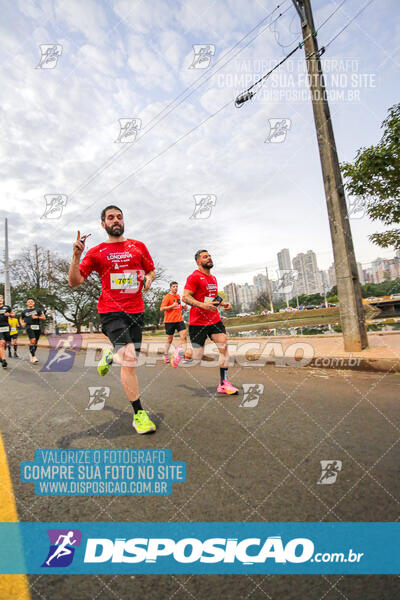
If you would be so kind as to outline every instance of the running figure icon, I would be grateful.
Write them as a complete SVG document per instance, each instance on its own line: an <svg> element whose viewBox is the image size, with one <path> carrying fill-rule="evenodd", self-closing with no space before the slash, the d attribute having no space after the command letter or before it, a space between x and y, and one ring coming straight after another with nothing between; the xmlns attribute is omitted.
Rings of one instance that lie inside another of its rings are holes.
<svg viewBox="0 0 400 600"><path fill-rule="evenodd" d="M46 562L46 565L50 566L50 562L55 558L60 558L67 555L72 554L72 550L66 546L77 544L77 540L72 539L74 534L73 531L69 531L67 535L60 535L55 543L58 546L54 553L50 556ZM64 540L61 543L60 540Z"/></svg>

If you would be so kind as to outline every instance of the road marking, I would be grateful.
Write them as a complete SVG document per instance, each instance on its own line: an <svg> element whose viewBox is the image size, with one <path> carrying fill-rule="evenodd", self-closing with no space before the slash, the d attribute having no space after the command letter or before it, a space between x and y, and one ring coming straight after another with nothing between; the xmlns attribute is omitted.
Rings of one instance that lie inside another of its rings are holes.
<svg viewBox="0 0 400 600"><path fill-rule="evenodd" d="M0 522L19 522L15 499L3 440L0 434L0 487L1 491L0 514ZM20 600L31 600L29 589L29 585L27 576L23 574L5 575L0 574L0 600L7 600L11 599Z"/></svg>

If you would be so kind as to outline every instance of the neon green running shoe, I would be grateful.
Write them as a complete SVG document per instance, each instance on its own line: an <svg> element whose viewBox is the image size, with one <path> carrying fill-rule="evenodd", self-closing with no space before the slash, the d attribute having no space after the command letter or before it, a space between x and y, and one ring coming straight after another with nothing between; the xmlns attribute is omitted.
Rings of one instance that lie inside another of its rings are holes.
<svg viewBox="0 0 400 600"><path fill-rule="evenodd" d="M97 369L98 373L102 376L105 376L108 372L113 362L113 352L110 350L108 350L103 353L103 356L98 364Z"/></svg>
<svg viewBox="0 0 400 600"><path fill-rule="evenodd" d="M144 410L139 410L134 416L133 420L132 425L138 434L143 434L151 432L156 430L156 426L150 419L146 411Z"/></svg>

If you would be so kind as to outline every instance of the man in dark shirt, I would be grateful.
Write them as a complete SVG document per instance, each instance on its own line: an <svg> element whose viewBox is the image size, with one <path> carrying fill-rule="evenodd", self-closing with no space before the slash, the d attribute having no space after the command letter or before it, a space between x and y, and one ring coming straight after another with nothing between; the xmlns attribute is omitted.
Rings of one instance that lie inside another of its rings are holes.
<svg viewBox="0 0 400 600"><path fill-rule="evenodd" d="M6 354L6 348L7 344L10 340L10 331L8 319L10 315L11 311L11 307L4 304L4 300L2 295L0 295L0 361L3 368L7 367L7 362L5 358Z"/></svg>
<svg viewBox="0 0 400 600"><path fill-rule="evenodd" d="M29 340L29 350L31 355L30 360L31 363L38 363L38 358L34 355L36 354L37 344L40 337L40 321L45 319L45 316L42 310L35 308L35 302L32 298L28 298L26 303L28 307L21 313L20 322L21 326L26 328L26 330Z"/></svg>

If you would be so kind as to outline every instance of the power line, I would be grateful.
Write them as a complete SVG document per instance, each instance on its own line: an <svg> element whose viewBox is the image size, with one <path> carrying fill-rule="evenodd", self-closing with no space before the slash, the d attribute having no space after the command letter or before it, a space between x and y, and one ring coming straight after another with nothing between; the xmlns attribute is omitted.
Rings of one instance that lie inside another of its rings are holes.
<svg viewBox="0 0 400 600"><path fill-rule="evenodd" d="M297 45L297 46L269 71L243 93L239 95L236 99L235 104L238 108L242 106L244 102L250 99L256 94L258 90L251 91L254 87L260 84L264 81L277 69L296 52L303 47L305 40L304 40ZM344 4L345 0L342 0L341 4L337 6L331 14L325 19L318 29L312 32L306 39L308 39L312 35L315 37L320 30L333 16L341 7ZM325 48L321 48L321 55L325 50ZM369 4L374 0L370 0L368 4ZM363 9L357 14L360 14ZM332 39L328 45L333 41Z"/></svg>
<svg viewBox="0 0 400 600"><path fill-rule="evenodd" d="M275 40L278 45L284 50L289 47L293 45L293 41L288 44L283 44L279 41L280 37L280 34L276 27L275 23L273 28L272 31L274 34ZM301 34L301 30L300 32L292 32L292 24L295 18L296 18L296 14L294 14L290 22L289 27L289 31L290 33L298 38Z"/></svg>
<svg viewBox="0 0 400 600"><path fill-rule="evenodd" d="M375 0L368 0L370 1L366 3L347 23L327 44L319 49L318 56L321 56L326 50L337 38L341 33L347 29L352 22ZM307 55L307 59L311 57L312 55L316 53L313 53L308 56Z"/></svg>
<svg viewBox="0 0 400 600"><path fill-rule="evenodd" d="M155 160L167 152L173 147L196 130L209 120L215 116L224 109L231 104L231 99L229 101L191 129L176 140L172 143L166 148L157 154L145 163L140 166L129 174L121 181L112 188L102 196L99 200L95 200L88 208L89 208L99 201L110 195L116 189ZM259 31L257 35L252 38L247 44L239 49L237 53L222 65L218 70L220 70L226 64L241 52L253 41L270 26L270 22L266 27ZM179 102L180 103L168 112L171 112L176 108L195 90L194 90ZM286 12L290 9L290 6L277 16L276 19L278 19ZM213 73L208 76L205 80L206 81L212 77L216 72L215 70ZM158 122L153 125L154 126L145 132L147 133L155 126L162 120L161 118ZM279 6L272 11L269 16L275 12ZM250 34L246 34L243 39ZM198 85L202 85L203 81ZM239 41L236 45L238 45ZM230 53L232 49L229 51ZM165 118L166 114L163 118Z"/></svg>
<svg viewBox="0 0 400 600"><path fill-rule="evenodd" d="M255 94L257 90L253 92L251 90L256 86L269 77L272 73L274 71L293 55L297 50L301 48L301 43L295 48L270 70L251 86L245 92L241 94L236 98L235 103L236 107L240 107L243 103L252 98Z"/></svg>
<svg viewBox="0 0 400 600"><path fill-rule="evenodd" d="M321 24L318 28L317 31L319 31L333 16L338 10L342 7L346 0L342 0L342 1L332 12Z"/></svg>
<svg viewBox="0 0 400 600"><path fill-rule="evenodd" d="M191 85L186 88L154 117L149 121L143 134L138 137L135 144L129 145L115 153L110 157L91 175L69 195L69 198L86 187L100 174L115 162L121 156L128 151L134 146L158 124L163 120L202 85L212 77L242 51L278 19L290 9L290 6L273 21L260 30L248 43L241 48L222 65L217 69L214 68L232 52L235 48L255 31L258 27L272 16L282 6L291 0L285 0L282 5L278 4L274 9L237 42L215 62L212 68L212 72L203 72ZM184 98L163 116L160 116L171 107L184 94ZM151 127L148 126L158 119ZM204 81L199 81L205 78ZM191 88L194 88L191 92Z"/></svg>
<svg viewBox="0 0 400 600"><path fill-rule="evenodd" d="M129 174L121 181L97 200L87 207L86 210L92 206L98 201L103 199L109 195L133 176L138 173L143 169L150 164L155 160L167 152L173 147L200 127L205 123L211 119L231 104L231 100L230 100L222 106L213 113L207 117L202 121L173 142L166 148L150 159L135 170Z"/></svg>

